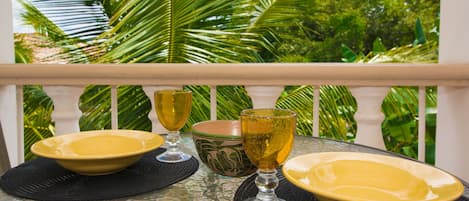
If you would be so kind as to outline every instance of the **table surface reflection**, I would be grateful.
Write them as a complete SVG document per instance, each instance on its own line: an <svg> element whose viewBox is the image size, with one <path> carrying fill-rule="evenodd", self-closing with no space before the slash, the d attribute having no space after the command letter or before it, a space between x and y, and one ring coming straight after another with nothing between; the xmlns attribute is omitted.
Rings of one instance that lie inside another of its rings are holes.
<svg viewBox="0 0 469 201"><path fill-rule="evenodd" d="M136 196L114 199L116 201L139 201L144 200L185 201L190 200L205 201L225 201L233 200L234 195L238 187L248 176L238 178L223 176L213 173L208 167L199 160L200 164L199 169L195 174L188 178L167 188ZM395 154L381 150L365 146L342 142L328 139L303 136L296 136L293 149L289 157L293 157L299 155L307 153L335 151L345 151L358 152L375 153L387 155L395 155ZM192 139L191 134L182 134L182 142L184 151L198 158ZM0 189L0 201L23 200L28 200L14 197L7 194ZM468 184L464 182L465 188L464 196L469 198L469 191Z"/></svg>

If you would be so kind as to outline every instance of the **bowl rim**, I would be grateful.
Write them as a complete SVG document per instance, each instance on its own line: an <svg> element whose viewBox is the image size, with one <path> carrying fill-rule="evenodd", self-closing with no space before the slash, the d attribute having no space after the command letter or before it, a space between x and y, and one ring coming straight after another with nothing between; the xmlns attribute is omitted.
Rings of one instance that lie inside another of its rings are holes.
<svg viewBox="0 0 469 201"><path fill-rule="evenodd" d="M386 155L370 153L358 152L318 152L310 153L299 155L290 159L282 166L281 170L286 179L296 186L319 196L323 196L330 199L343 200L349 200L354 198L345 195L335 194L321 188L312 187L302 183L286 172L289 167L289 162L307 160L312 157L326 155L324 156L331 155L334 157L334 155L342 156L355 155L361 155L375 159L382 159L397 162L401 162L405 163L414 167L427 168L433 169L441 174L454 179L454 183L456 186L455 192L448 197L446 197L443 199L454 200L460 197L464 192L464 187L459 179L446 171L436 167L431 166L427 164L416 161L398 157ZM443 200L440 198L438 198L434 201L438 201Z"/></svg>
<svg viewBox="0 0 469 201"><path fill-rule="evenodd" d="M31 152L38 156L59 160L94 160L113 159L129 157L138 155L142 155L159 147L164 144L165 140L162 136L158 134L145 131L136 130L118 129L107 129L103 130L95 130L85 131L63 134L58 135L46 138L36 142L30 148ZM54 154L47 154L36 149L41 144L45 142L59 138L66 138L74 135L85 136L108 135L117 135L121 136L127 134L132 137L132 133L146 136L150 136L152 140L157 140L152 146L146 146L141 149L134 151L123 153L116 154L102 155L82 156L84 155L76 156L62 156Z"/></svg>
<svg viewBox="0 0 469 201"><path fill-rule="evenodd" d="M202 124L217 122L239 122L239 120L206 120L208 121L203 121L193 124L192 127L191 132L194 137L194 135L198 136L214 138L221 139L225 139L238 140L242 138L242 136L241 135L237 136L233 135L229 135L217 134L218 133L213 134L201 131L196 129L196 127Z"/></svg>

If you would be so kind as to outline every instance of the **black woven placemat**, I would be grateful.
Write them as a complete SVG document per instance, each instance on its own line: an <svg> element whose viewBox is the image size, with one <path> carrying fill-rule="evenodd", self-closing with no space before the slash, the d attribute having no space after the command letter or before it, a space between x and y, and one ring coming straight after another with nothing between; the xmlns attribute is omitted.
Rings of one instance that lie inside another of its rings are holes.
<svg viewBox="0 0 469 201"><path fill-rule="evenodd" d="M278 197L283 199L287 201L319 201L313 194L298 187L289 182L283 175L280 168L277 171L277 176L279 179L279 184L275 191ZM234 197L234 201L243 201L248 198L256 196L258 190L254 182L257 175L258 174L254 174L249 177L243 181L243 182L238 188L236 192ZM469 201L469 198L465 197L466 196L462 196L455 201ZM465 188L469 187L464 182Z"/></svg>
<svg viewBox="0 0 469 201"><path fill-rule="evenodd" d="M281 172L281 169L277 169L277 176L279 180L279 184L275 190L278 197L283 199L287 201L319 201L314 195L302 189L295 186L286 179ZM236 192L234 197L234 201L242 201L246 199L251 197L255 197L258 191L254 181L257 175L258 174L253 174L242 182L242 183L238 188Z"/></svg>
<svg viewBox="0 0 469 201"><path fill-rule="evenodd" d="M100 200L126 197L164 188L179 181L183 180L196 172L199 166L199 162L193 157L189 160L184 162L171 164L158 162L155 158L156 155L165 151L162 147L146 154L135 164L119 172L113 174L100 176L85 176L74 173L61 167L54 161L50 159L42 158L35 159L22 164L6 172L0 179L0 187L6 192L12 195L37 200L48 200L52 201L61 200Z"/></svg>

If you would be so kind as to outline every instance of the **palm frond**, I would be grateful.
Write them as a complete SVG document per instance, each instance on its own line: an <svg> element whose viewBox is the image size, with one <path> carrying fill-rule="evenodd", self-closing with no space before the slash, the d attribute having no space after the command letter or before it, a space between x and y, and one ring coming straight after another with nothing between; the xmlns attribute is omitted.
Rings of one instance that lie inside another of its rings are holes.
<svg viewBox="0 0 469 201"><path fill-rule="evenodd" d="M312 120L313 106L313 86L292 86L288 87L294 89L290 91L286 89L278 99L276 105L277 107L287 109L291 109L297 113L297 135L312 135L312 130L313 124Z"/></svg>
<svg viewBox="0 0 469 201"><path fill-rule="evenodd" d="M352 141L355 137L356 131L356 123L353 116L357 108L356 102L354 98L348 88L344 86L322 86L320 89L320 135L329 137L337 139L348 140Z"/></svg>
<svg viewBox="0 0 469 201"><path fill-rule="evenodd" d="M15 63L31 63L33 60L33 50L25 44L25 42L24 35L15 35L15 39L14 43L15 47Z"/></svg>
<svg viewBox="0 0 469 201"><path fill-rule="evenodd" d="M107 29L108 29L108 19L104 12L103 7L99 1L91 0L69 0L65 1L61 0L31 0L29 3L50 21L47 23L53 23L56 27L56 33L59 28L62 33L70 38L73 38L88 41L93 39ZM20 0L25 3L26 0Z"/></svg>
<svg viewBox="0 0 469 201"><path fill-rule="evenodd" d="M239 115L241 111L245 109L252 108L252 101L249 96L244 86L217 86L217 108L218 106L217 113L218 119L239 119Z"/></svg>
<svg viewBox="0 0 469 201"><path fill-rule="evenodd" d="M302 11L304 10L303 6L306 6L306 1L302 0L260 0L258 4L255 7L254 12L252 12L251 22L249 28L250 29L266 28L277 27L289 27L293 24L299 23L302 18Z"/></svg>
<svg viewBox="0 0 469 201"><path fill-rule="evenodd" d="M229 9L233 1L209 1L205 4L198 7L191 1L123 1L117 6L114 14L110 20L112 28L101 37L108 41L102 46L112 48L96 62L143 63L153 62L158 63L197 63L255 61L255 48L251 46L240 45L238 38L244 37L249 38L254 34L245 34L230 30L219 30L223 25L213 24L214 15L224 9Z"/></svg>
<svg viewBox="0 0 469 201"><path fill-rule="evenodd" d="M258 35L258 41L256 45L259 49L259 51L266 51L275 57L278 57L278 50L273 43L280 42L279 34L283 31L278 31L280 30L292 27L302 27L301 21L304 17L305 6L309 5L311 1L303 0L262 0L258 1L242 0L236 6L232 18L232 25L246 33L250 33ZM261 58L264 62L267 58Z"/></svg>
<svg viewBox="0 0 469 201"><path fill-rule="evenodd" d="M24 112L24 140L25 160L29 160L35 157L29 150L32 144L40 140L54 135L54 129L53 122L51 118L51 114L53 110L52 100L46 95L40 86L28 85L23 87L24 93L24 100L23 104Z"/></svg>
<svg viewBox="0 0 469 201"><path fill-rule="evenodd" d="M30 2L26 0L18 0L22 5L26 11L22 14L22 18L25 23L32 26L36 31L37 32L43 35L47 35L50 39L58 41L67 38L67 34L62 30L52 21L48 18L36 7Z"/></svg>

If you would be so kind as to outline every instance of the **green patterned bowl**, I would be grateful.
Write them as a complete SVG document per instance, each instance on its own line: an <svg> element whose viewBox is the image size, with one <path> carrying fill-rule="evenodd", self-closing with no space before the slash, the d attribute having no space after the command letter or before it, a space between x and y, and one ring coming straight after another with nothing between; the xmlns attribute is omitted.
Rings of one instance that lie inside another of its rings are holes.
<svg viewBox="0 0 469 201"><path fill-rule="evenodd" d="M236 177L245 176L251 174L256 171L256 168L249 160L243 149L240 128L240 122L233 120L215 120L213 121L206 121L195 124L192 127L193 140L199 156L203 163L216 173L222 175Z"/></svg>

